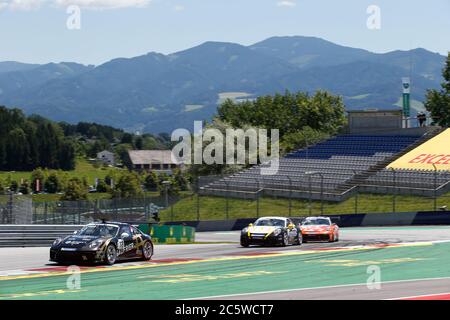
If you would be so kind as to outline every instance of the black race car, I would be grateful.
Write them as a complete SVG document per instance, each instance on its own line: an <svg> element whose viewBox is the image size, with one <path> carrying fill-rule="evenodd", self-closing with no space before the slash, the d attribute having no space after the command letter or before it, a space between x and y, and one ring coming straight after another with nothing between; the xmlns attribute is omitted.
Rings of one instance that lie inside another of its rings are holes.
<svg viewBox="0 0 450 320"><path fill-rule="evenodd" d="M112 222L105 222L103 223L91 223L87 225L80 230L74 232L74 234L63 239L59 238L55 240L50 249L50 261L61 263L75 262L86 263L104 263L110 265L114 264L116 260L134 259L139 258L146 260L150 260L153 254L153 243L150 235L145 234L135 227L129 224Z"/></svg>
<svg viewBox="0 0 450 320"><path fill-rule="evenodd" d="M241 232L240 240L241 246L246 247L253 245L277 245L286 246L290 244L297 245L302 245L302 234L300 230L293 222L290 218L280 217L261 217L254 224L250 224L249 226L244 228Z"/></svg>

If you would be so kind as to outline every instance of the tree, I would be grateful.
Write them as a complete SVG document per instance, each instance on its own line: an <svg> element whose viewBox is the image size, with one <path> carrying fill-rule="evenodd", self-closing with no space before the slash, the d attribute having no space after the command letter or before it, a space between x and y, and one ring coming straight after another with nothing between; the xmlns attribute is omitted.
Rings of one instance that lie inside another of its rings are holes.
<svg viewBox="0 0 450 320"><path fill-rule="evenodd" d="M104 182L110 187L108 188L113 188L114 186L115 180L115 176L114 172L110 171L109 172L105 177Z"/></svg>
<svg viewBox="0 0 450 320"><path fill-rule="evenodd" d="M19 188L19 192L25 195L29 194L30 192L30 186L27 180L24 180L21 184Z"/></svg>
<svg viewBox="0 0 450 320"><path fill-rule="evenodd" d="M111 188L110 188L108 184L107 185L103 179L99 179L97 185L97 189L96 187L97 192L105 193L110 191Z"/></svg>
<svg viewBox="0 0 450 320"><path fill-rule="evenodd" d="M188 179L184 173L179 169L175 169L173 175L173 179L181 191L186 191L188 190L188 186L189 184Z"/></svg>
<svg viewBox="0 0 450 320"><path fill-rule="evenodd" d="M12 180L9 187L10 191L15 192L17 192L19 185L17 181L16 180Z"/></svg>
<svg viewBox="0 0 450 320"><path fill-rule="evenodd" d="M64 193L61 198L61 200L69 201L86 200L87 200L87 194L88 194L87 190L80 179L75 177L68 180L67 186Z"/></svg>
<svg viewBox="0 0 450 320"><path fill-rule="evenodd" d="M4 193L5 191L4 183L3 180L0 179L0 194Z"/></svg>
<svg viewBox="0 0 450 320"><path fill-rule="evenodd" d="M159 179L158 175L156 172L152 171L146 176L144 181L144 185L147 190L153 190L151 191L157 190L160 182Z"/></svg>
<svg viewBox="0 0 450 320"><path fill-rule="evenodd" d="M141 196L143 192L137 175L131 172L123 173L118 180L112 193L113 197L118 198L129 198Z"/></svg>
<svg viewBox="0 0 450 320"><path fill-rule="evenodd" d="M173 196L174 196L178 195L180 191L180 187L177 183L177 182L172 175L172 177L167 177L167 179L163 180L168 182L170 183L166 184L161 183L158 188L161 196L165 196L166 188L167 188L168 195Z"/></svg>
<svg viewBox="0 0 450 320"><path fill-rule="evenodd" d="M129 133L124 133L122 137L121 142L123 144L133 144L133 135Z"/></svg>
<svg viewBox="0 0 450 320"><path fill-rule="evenodd" d="M137 150L141 150L143 149L144 141L142 136L138 136L135 140L135 146Z"/></svg>
<svg viewBox="0 0 450 320"><path fill-rule="evenodd" d="M38 179L39 181L39 191L42 191L45 183L45 175L44 171L40 168L36 168L38 169L33 170L31 174L31 176L32 188L33 192L37 192L37 188L36 190L37 184Z"/></svg>
<svg viewBox="0 0 450 320"><path fill-rule="evenodd" d="M61 191L61 183L59 178L56 173L51 173L47 179L45 180L44 187L47 193L56 193L59 191Z"/></svg>
<svg viewBox="0 0 450 320"><path fill-rule="evenodd" d="M133 148L134 147L130 144L120 144L116 146L115 151L115 152L117 156L120 160L124 166L130 169L132 165L131 160L129 156L128 150L132 150Z"/></svg>
<svg viewBox="0 0 450 320"><path fill-rule="evenodd" d="M341 97L332 95L324 91L318 91L313 95L301 92L293 94L287 91L284 95L278 94L258 97L255 101L247 101L240 103L236 103L228 99L218 108L218 118L228 123L235 128L241 128L248 126L270 129L278 129L280 133L280 137L287 133L294 132L300 130L306 126L331 134L335 133L346 123L345 112L345 107Z"/></svg>
<svg viewBox="0 0 450 320"><path fill-rule="evenodd" d="M307 147L315 144L328 138L329 138L329 135L321 131L313 129L309 127L305 127L299 131L286 134L281 141L280 146L282 153L285 154L293 151L299 149Z"/></svg>
<svg viewBox="0 0 450 320"><path fill-rule="evenodd" d="M442 126L450 126L450 51L447 57L445 68L444 66L442 73L444 80L441 85L442 89L438 91L439 90L427 90L425 105L426 110L430 112L433 120L433 124L436 124Z"/></svg>
<svg viewBox="0 0 450 320"><path fill-rule="evenodd" d="M75 158L76 156L74 143L70 141L64 141L61 146L61 149L59 158L60 168L64 170L74 170L76 165Z"/></svg>

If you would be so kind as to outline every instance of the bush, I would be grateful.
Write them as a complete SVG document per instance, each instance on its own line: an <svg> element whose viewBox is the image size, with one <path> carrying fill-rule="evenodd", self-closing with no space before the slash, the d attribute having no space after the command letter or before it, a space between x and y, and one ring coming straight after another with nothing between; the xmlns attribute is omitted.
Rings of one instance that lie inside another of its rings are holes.
<svg viewBox="0 0 450 320"><path fill-rule="evenodd" d="M139 180L136 174L127 172L123 174L119 179L116 184L114 190L112 190L112 196L116 198L127 198L138 197L142 195L143 193Z"/></svg>
<svg viewBox="0 0 450 320"><path fill-rule="evenodd" d="M97 192L105 193L110 191L111 188L107 185L103 179L99 179L97 185L97 189L96 187Z"/></svg>
<svg viewBox="0 0 450 320"><path fill-rule="evenodd" d="M159 185L160 183L159 178L157 173L153 172L150 172L146 177L144 183L145 189L153 191L158 190Z"/></svg>
<svg viewBox="0 0 450 320"><path fill-rule="evenodd" d="M19 188L19 192L25 195L29 194L30 192L30 186L28 182L28 181L25 180L20 186Z"/></svg>
<svg viewBox="0 0 450 320"><path fill-rule="evenodd" d="M19 185L17 181L13 180L12 180L9 187L10 191L15 192L19 191L18 190Z"/></svg>
<svg viewBox="0 0 450 320"><path fill-rule="evenodd" d="M39 180L40 188L39 192L40 191L42 191L45 184L45 171L40 168L36 168L38 169L33 170L31 174L31 181L32 183L31 187L34 192L38 191L36 190L37 180Z"/></svg>
<svg viewBox="0 0 450 320"><path fill-rule="evenodd" d="M83 200L87 200L87 195L88 193L82 181L78 178L71 178L68 182L66 187L65 192L61 198L61 200L72 201Z"/></svg>
<svg viewBox="0 0 450 320"><path fill-rule="evenodd" d="M47 193L56 193L60 191L61 191L62 187L61 181L60 180L56 173L51 173L47 179L45 180L44 187Z"/></svg>

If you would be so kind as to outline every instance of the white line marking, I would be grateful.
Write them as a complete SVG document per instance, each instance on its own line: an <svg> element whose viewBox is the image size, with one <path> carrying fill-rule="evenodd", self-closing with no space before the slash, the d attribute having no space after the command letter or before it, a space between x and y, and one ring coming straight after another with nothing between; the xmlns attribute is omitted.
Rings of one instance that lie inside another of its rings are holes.
<svg viewBox="0 0 450 320"><path fill-rule="evenodd" d="M443 292L445 293L440 293L430 294L422 295L412 296L402 297L387 299L385 300L398 300L411 299L425 297L430 297L442 295L450 295L450 293L448 292Z"/></svg>
<svg viewBox="0 0 450 320"><path fill-rule="evenodd" d="M220 295L212 296L198 297L186 299L181 300L195 300L216 298L245 296L246 295L257 295L275 293L281 293L285 292L298 291L317 290L322 289L341 288L355 286L366 286L366 283L357 283L351 284L328 286L304 288L288 289L268 291L253 292L234 294ZM439 277L437 278L430 278L416 279L400 280L386 281L382 281L381 284L400 283L411 282L426 281L439 280L450 279L450 277Z"/></svg>

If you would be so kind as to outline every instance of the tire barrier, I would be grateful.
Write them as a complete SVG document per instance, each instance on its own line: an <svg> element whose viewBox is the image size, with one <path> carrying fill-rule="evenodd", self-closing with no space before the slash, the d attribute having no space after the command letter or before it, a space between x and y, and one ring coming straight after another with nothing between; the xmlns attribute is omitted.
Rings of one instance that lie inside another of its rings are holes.
<svg viewBox="0 0 450 320"><path fill-rule="evenodd" d="M166 225L144 224L140 224L139 227L140 230L145 233L150 234L155 244L176 244L191 243L195 241L195 228L190 226L176 225Z"/></svg>
<svg viewBox="0 0 450 320"><path fill-rule="evenodd" d="M425 211L423 212L382 213L356 214L330 215L323 215L330 217L332 221L342 227L358 227L395 226L428 225L450 225L450 211ZM195 228L197 232L218 231L233 231L240 230L249 224L254 222L257 218L247 218L243 219L226 220L204 221L188 221L168 222L164 225L180 225L189 226ZM301 217L291 217L298 224L303 218Z"/></svg>

